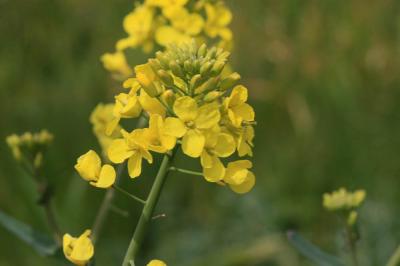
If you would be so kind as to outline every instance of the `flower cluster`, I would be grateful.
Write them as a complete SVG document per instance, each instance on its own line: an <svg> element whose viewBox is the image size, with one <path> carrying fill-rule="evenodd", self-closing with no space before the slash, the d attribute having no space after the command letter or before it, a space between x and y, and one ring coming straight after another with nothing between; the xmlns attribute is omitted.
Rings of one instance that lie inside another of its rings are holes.
<svg viewBox="0 0 400 266"><path fill-rule="evenodd" d="M181 144L183 153L192 158L200 158L204 176L207 181L228 184L234 192L245 193L253 187L255 180L254 174L249 170L253 164L248 160L240 160L229 162L225 168L221 158L228 158L236 152L239 157L252 155L252 141L254 137L254 109L247 103L248 91L243 85L236 85L240 78L238 73L227 74L223 71L230 53L220 48L213 47L209 50L205 44L199 47L194 41L179 45L170 45L165 52L156 52L156 58L149 59L147 63L136 67L135 71L136 77L125 81L123 86L129 90L116 96L112 119L107 126L107 133L112 134L120 128L119 121L124 118L136 118L144 112L149 118L149 127L132 131L120 130L121 136L110 143L108 150L108 159L117 164L127 161L129 174L133 179L141 174L142 159L152 163L153 159L151 152L166 153L174 149L177 144Z"/></svg>
<svg viewBox="0 0 400 266"><path fill-rule="evenodd" d="M83 234L76 238L66 233L63 237L63 251L66 258L74 264L81 266L86 265L93 256L94 254L94 247L90 238L91 230L86 230Z"/></svg>
<svg viewBox="0 0 400 266"><path fill-rule="evenodd" d="M228 26L232 20L232 16L231 12L222 1L200 0L201 1L178 0L145 0L143 4L136 5L133 11L126 16L123 21L123 27L128 36L120 40L116 44L116 51L113 53L107 53L102 56L102 60L105 68L120 78L131 76L132 71L128 64L124 51L128 48L142 47L145 52L149 52L153 50L155 45L165 47L172 43L176 44L190 41L193 37L199 43L210 42L226 49L231 46L232 40L232 33Z"/></svg>
<svg viewBox="0 0 400 266"><path fill-rule="evenodd" d="M7 137L6 141L12 152L14 157L18 161L22 161L28 163L34 167L37 168L41 166L43 158L43 154L46 150L48 146L53 140L53 135L46 130L42 130L37 133L26 132L22 135L18 135L14 134Z"/></svg>
<svg viewBox="0 0 400 266"><path fill-rule="evenodd" d="M358 215L355 209L361 205L365 199L367 193L363 190L357 190L353 192L348 192L345 188L341 188L338 190L334 191L331 193L325 193L323 196L323 205L327 210L334 211L344 211L347 218L347 224L351 225L355 224Z"/></svg>

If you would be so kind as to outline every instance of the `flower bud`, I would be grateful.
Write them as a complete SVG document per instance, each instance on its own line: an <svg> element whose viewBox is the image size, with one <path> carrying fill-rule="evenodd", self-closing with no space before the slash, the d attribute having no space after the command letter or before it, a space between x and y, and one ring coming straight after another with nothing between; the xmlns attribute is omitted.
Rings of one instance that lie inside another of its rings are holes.
<svg viewBox="0 0 400 266"><path fill-rule="evenodd" d="M139 83L149 96L153 97L157 97L158 96L162 93L162 89L159 85L155 83L156 77L153 71L149 65L147 64L143 64L135 67L136 77L136 78Z"/></svg>
<svg viewBox="0 0 400 266"><path fill-rule="evenodd" d="M222 71L225 65L225 62L221 61L216 61L211 70L211 74L212 76L216 76L219 75Z"/></svg>
<svg viewBox="0 0 400 266"><path fill-rule="evenodd" d="M193 76L190 81L190 88L193 89L194 89L201 85L202 79L201 75L199 74L197 74Z"/></svg>
<svg viewBox="0 0 400 266"><path fill-rule="evenodd" d="M213 65L211 62L205 62L200 68L200 73L202 76L206 76L211 69Z"/></svg>
<svg viewBox="0 0 400 266"><path fill-rule="evenodd" d="M203 84L196 89L195 90L195 94L199 94L216 88L217 84L219 79L217 78L211 78L208 80Z"/></svg>
<svg viewBox="0 0 400 266"><path fill-rule="evenodd" d="M157 74L161 81L168 87L170 87L174 85L174 81L172 76L166 71L162 69L161 69L157 71Z"/></svg>
<svg viewBox="0 0 400 266"><path fill-rule="evenodd" d="M206 102L211 102L213 101L222 95L223 95L223 92L217 91L212 91L208 93L207 93L205 97L202 99Z"/></svg>
<svg viewBox="0 0 400 266"><path fill-rule="evenodd" d="M182 69L176 62L172 61L170 62L169 63L169 67L174 75L175 75L182 78L185 76L183 71Z"/></svg>
<svg viewBox="0 0 400 266"><path fill-rule="evenodd" d="M241 76L236 72L234 72L220 82L219 90L224 91L231 88L240 80Z"/></svg>
<svg viewBox="0 0 400 266"><path fill-rule="evenodd" d="M207 52L207 48L206 44L203 43L198 50L197 55L199 57L205 57Z"/></svg>

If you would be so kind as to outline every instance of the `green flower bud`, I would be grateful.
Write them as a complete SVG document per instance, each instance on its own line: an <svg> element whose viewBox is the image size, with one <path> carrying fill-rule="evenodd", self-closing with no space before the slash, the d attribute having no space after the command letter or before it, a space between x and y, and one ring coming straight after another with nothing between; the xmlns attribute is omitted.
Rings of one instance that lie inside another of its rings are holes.
<svg viewBox="0 0 400 266"><path fill-rule="evenodd" d="M206 44L203 43L198 50L197 55L199 57L205 57L207 52L207 48Z"/></svg>
<svg viewBox="0 0 400 266"><path fill-rule="evenodd" d="M174 85L174 81L172 76L166 71L162 69L161 69L157 71L157 74L161 81L168 87L170 87Z"/></svg>
<svg viewBox="0 0 400 266"><path fill-rule="evenodd" d="M200 74L197 74L193 76L190 81L190 87L191 89L195 89L199 86L200 86L202 82L202 78Z"/></svg>
<svg viewBox="0 0 400 266"><path fill-rule="evenodd" d="M184 78L185 75L182 69L176 62L172 61L169 64L169 68L170 68L173 74L181 78Z"/></svg>
<svg viewBox="0 0 400 266"><path fill-rule="evenodd" d="M236 72L234 72L227 77L223 79L220 83L219 88L222 91L224 91L231 88L240 80L241 76Z"/></svg>
<svg viewBox="0 0 400 266"><path fill-rule="evenodd" d="M205 92L215 89L216 89L219 78L217 77L215 78L211 78L204 83L196 89L195 90L195 94L199 94Z"/></svg>
<svg viewBox="0 0 400 266"><path fill-rule="evenodd" d="M203 98L205 102L211 102L218 98L222 95L223 95L223 92L217 91L212 91L208 93L207 93L205 97Z"/></svg>
<svg viewBox="0 0 400 266"><path fill-rule="evenodd" d="M200 68L200 74L203 76L207 76L207 75L213 66L214 65L210 62L205 62Z"/></svg>
<svg viewBox="0 0 400 266"><path fill-rule="evenodd" d="M216 61L216 62L213 66L211 70L211 75L214 76L215 76L219 75L222 71L225 65L225 62L223 61Z"/></svg>

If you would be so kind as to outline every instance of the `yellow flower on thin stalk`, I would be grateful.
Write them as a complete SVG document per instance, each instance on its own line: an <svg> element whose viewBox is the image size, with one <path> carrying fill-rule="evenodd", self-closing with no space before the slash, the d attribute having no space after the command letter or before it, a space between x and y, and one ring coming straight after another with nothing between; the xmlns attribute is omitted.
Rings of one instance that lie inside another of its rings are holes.
<svg viewBox="0 0 400 266"><path fill-rule="evenodd" d="M251 161L247 160L240 160L228 163L223 181L228 184L231 189L235 192L241 194L247 193L254 187L255 183L255 177L253 173L249 170L252 166Z"/></svg>

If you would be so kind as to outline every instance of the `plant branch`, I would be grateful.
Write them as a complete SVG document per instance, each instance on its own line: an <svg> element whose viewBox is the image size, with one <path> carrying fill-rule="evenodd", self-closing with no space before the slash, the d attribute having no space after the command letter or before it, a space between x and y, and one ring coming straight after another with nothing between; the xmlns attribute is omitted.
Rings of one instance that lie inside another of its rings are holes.
<svg viewBox="0 0 400 266"><path fill-rule="evenodd" d="M203 173L195 171L189 170L184 169L175 167L170 167L169 170L174 171L175 171L187 174L199 176L203 176Z"/></svg>
<svg viewBox="0 0 400 266"><path fill-rule="evenodd" d="M132 194L121 188L116 185L113 185L113 188L118 191L127 196L133 199L138 202L143 203L141 204L146 204L146 201Z"/></svg>
<svg viewBox="0 0 400 266"><path fill-rule="evenodd" d="M128 248L126 252L124 260L122 266L129 266L133 263L142 243L148 228L149 224L152 219L155 207L157 203L167 176L171 162L175 153L174 149L170 155L165 154L163 159L158 172L151 189L145 205L143 209Z"/></svg>

